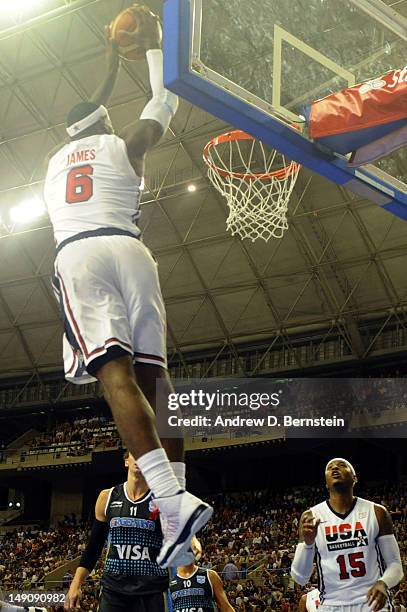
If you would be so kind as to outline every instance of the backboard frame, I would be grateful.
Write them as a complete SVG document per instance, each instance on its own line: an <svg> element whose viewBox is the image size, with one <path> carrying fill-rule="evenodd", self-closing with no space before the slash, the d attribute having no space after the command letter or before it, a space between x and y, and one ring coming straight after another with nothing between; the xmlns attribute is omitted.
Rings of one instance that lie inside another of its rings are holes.
<svg viewBox="0 0 407 612"><path fill-rule="evenodd" d="M165 0L163 14L164 36L164 78L166 87L192 103L237 128L245 131L294 160L334 182L373 202L407 221L407 186L386 173L371 165L358 168L349 168L344 157L321 150L288 123L299 118L295 115L291 116L279 103L279 92L274 93L271 105L204 65L200 60L199 53L202 7L202 0ZM367 13L372 14L388 27L396 13L379 0L350 0ZM351 85L354 81L353 74L332 62L331 69ZM315 50L307 47L302 41L290 39L290 43L301 44L301 51L313 55L314 60L319 61ZM403 17L393 23L398 36L403 24ZM277 31L277 44L280 37L288 35Z"/></svg>

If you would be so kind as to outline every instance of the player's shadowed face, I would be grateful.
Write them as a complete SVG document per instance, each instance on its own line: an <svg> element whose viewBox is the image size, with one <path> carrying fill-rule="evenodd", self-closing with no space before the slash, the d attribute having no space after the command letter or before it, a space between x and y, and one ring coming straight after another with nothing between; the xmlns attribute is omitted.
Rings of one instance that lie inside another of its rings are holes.
<svg viewBox="0 0 407 612"><path fill-rule="evenodd" d="M337 489L338 490L351 488L357 481L357 480L348 464L343 461L335 460L329 463L326 469L325 475L327 488L329 491Z"/></svg>
<svg viewBox="0 0 407 612"><path fill-rule="evenodd" d="M130 453L125 460L125 465L129 470L132 475L141 477L141 472L134 458Z"/></svg>

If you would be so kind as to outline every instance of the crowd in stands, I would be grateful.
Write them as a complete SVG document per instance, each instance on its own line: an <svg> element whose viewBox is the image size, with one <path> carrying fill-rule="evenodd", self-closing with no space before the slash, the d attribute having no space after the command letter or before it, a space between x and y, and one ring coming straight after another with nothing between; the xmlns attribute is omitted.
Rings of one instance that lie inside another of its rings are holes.
<svg viewBox="0 0 407 612"><path fill-rule="evenodd" d="M344 418L352 425L352 417L365 414L373 418L390 410L405 410L407 406L407 378L392 379L388 378L353 379L327 379L326 384L322 384L320 379L294 379L281 383L282 391L280 406L273 409L273 415L285 414L286 407L290 405L290 415L299 418L314 418L333 415L332 406L335 406L335 416ZM44 432L35 436L21 453L20 460L24 461L31 456L50 452L58 456L64 455L71 457L85 455L98 448L105 449L121 447L121 442L113 421L103 416L97 415L86 418L82 416L72 421L61 422ZM258 406L255 411L245 404L234 405L232 400L230 407L227 402L222 409L222 417L244 416L249 417L264 418L266 425L270 406ZM200 438L208 435L219 435L219 426L207 427L203 430L199 425L198 428L189 427L189 435ZM195 408L191 405L183 408L183 416L192 417L202 413L202 407ZM252 389L250 385L239 387L238 394L250 394ZM0 452L0 462L7 459L7 451ZM231 434L238 435L239 431L232 427ZM265 382L264 390L273 391ZM244 428L241 433L247 433Z"/></svg>
<svg viewBox="0 0 407 612"><path fill-rule="evenodd" d="M292 582L289 571L298 537L298 525L302 511L326 498L326 490L321 487L303 487L284 491L263 491L230 495L219 495L211 500L216 509L212 521L199 535L203 548L202 566L215 569L222 576L229 599L237 612L294 612L303 591ZM67 516L63 524L45 531L37 529L17 530L0 541L0 580L4 590L40 587L44 584L44 575L67 560L82 554L90 527ZM407 487L382 487L361 490L360 495L386 506L392 515L403 563L407 564ZM98 585L104 567L101 561L85 587L82 609L88 612L96 612ZM395 596L398 603L407 606L407 588L404 582L396 589ZM61 612L57 608L49 612ZM68 576L65 585L70 581Z"/></svg>
<svg viewBox="0 0 407 612"><path fill-rule="evenodd" d="M7 532L0 540L0 582L2 590L7 591L13 590L22 591L27 591L33 588L44 588L44 579L46 575L69 560L78 556L85 547L89 531L87 525L72 518L67 519L57 527L44 529L38 527L18 528L11 532Z"/></svg>
<svg viewBox="0 0 407 612"><path fill-rule="evenodd" d="M73 421L67 421L60 423L53 429L33 438L24 454L25 456L43 452L66 452L67 456L78 456L87 454L95 448L102 446L105 448L117 448L120 444L120 439L117 430L112 421L108 421L104 416L94 416L90 418L79 417Z"/></svg>

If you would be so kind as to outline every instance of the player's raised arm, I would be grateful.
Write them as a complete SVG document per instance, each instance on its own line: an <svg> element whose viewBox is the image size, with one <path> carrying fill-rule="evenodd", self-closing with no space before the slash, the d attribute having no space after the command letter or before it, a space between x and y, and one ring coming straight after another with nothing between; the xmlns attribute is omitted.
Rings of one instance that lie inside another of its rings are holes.
<svg viewBox="0 0 407 612"><path fill-rule="evenodd" d="M385 507L375 504L374 508L379 527L379 533L377 541L382 557L385 563L386 569L381 577L369 590L367 595L368 605L372 607L372 612L376 612L385 606L388 596L387 590L396 586L403 578L403 569L400 554L399 547L394 535L391 516Z"/></svg>
<svg viewBox="0 0 407 612"><path fill-rule="evenodd" d="M229 602L226 594L224 589L222 581L217 572L213 570L208 570L208 576L212 586L214 599L220 612L234 612L234 609Z"/></svg>
<svg viewBox="0 0 407 612"><path fill-rule="evenodd" d="M110 27L106 26L105 30L106 44L106 73L104 79L89 100L98 105L106 105L107 102L113 90L117 77L120 64L120 59L115 41L111 38L110 31Z"/></svg>
<svg viewBox="0 0 407 612"><path fill-rule="evenodd" d="M67 612L73 612L80 609L80 600L82 595L81 588L84 583L94 568L100 556L108 533L108 525L105 510L111 489L101 490L95 506L95 519L87 546L83 553L66 597L64 608Z"/></svg>
<svg viewBox="0 0 407 612"><path fill-rule="evenodd" d="M311 576L313 568L313 563L315 552L315 540L320 520L313 517L312 512L308 510L303 513L300 520L299 529L299 542L296 549L291 569L291 576L297 583L303 585L307 583Z"/></svg>
<svg viewBox="0 0 407 612"><path fill-rule="evenodd" d="M89 100L99 106L104 106L107 102L113 90L117 77L120 62L120 58L117 50L117 46L112 37L111 39L109 26L106 26L105 30L106 42L106 73L104 79ZM44 171L46 172L50 158L70 139L66 138L51 149L44 159Z"/></svg>
<svg viewBox="0 0 407 612"><path fill-rule="evenodd" d="M138 121L126 127L120 135L126 142L129 157L132 164L136 166L136 172L140 175L142 171L140 165L146 152L158 142L161 137L167 130L178 107L178 97L164 87L163 76L163 56L161 48L162 31L158 17L148 10L143 21L143 27L140 31L129 33L123 31L119 32L124 43L131 42L141 48L146 49L146 58L149 70L149 76L152 96L142 112Z"/></svg>

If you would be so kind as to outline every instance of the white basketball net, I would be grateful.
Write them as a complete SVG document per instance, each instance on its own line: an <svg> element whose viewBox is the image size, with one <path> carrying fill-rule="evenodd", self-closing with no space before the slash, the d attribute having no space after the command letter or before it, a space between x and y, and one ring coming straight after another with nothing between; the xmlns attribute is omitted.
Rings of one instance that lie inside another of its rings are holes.
<svg viewBox="0 0 407 612"><path fill-rule="evenodd" d="M227 230L243 239L248 238L254 241L260 238L267 242L272 237L281 238L288 227L287 218L288 202L301 166L295 162L290 162L278 151L266 148L261 142L240 131L234 131L213 139L204 149L204 160L208 167L208 176L215 188L226 198L229 214L226 222Z"/></svg>

